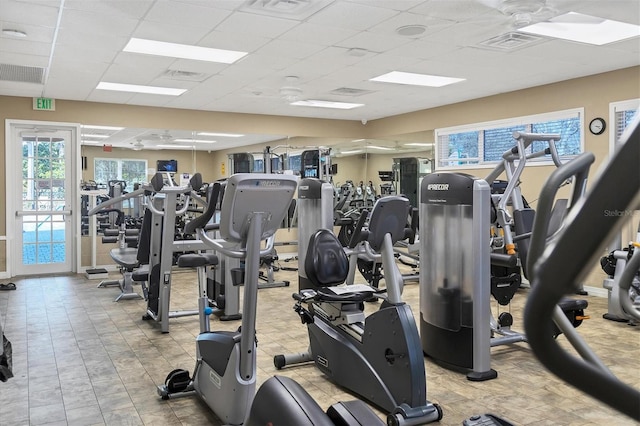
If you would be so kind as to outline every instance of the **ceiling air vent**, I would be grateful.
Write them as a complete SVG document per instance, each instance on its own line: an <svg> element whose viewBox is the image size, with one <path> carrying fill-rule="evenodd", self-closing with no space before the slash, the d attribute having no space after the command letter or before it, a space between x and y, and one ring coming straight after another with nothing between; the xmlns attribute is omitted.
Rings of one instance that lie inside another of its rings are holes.
<svg viewBox="0 0 640 426"><path fill-rule="evenodd" d="M169 69L162 73L160 77L176 80L189 81L193 81L202 82L209 76L204 73L192 72L193 71L175 70Z"/></svg>
<svg viewBox="0 0 640 426"><path fill-rule="evenodd" d="M479 44L479 47L504 51L509 51L517 49L536 43L543 39L542 37L516 32L509 32L484 41Z"/></svg>
<svg viewBox="0 0 640 426"><path fill-rule="evenodd" d="M375 91L370 90L366 90L354 88L342 87L333 90L329 93L336 95L343 96L349 96L353 97L360 96L366 94L372 93Z"/></svg>
<svg viewBox="0 0 640 426"><path fill-rule="evenodd" d="M6 64L0 64L0 80L5 81L22 82L27 83L44 84L45 68Z"/></svg>
<svg viewBox="0 0 640 426"><path fill-rule="evenodd" d="M240 10L246 12L259 14L276 17L300 20L306 19L332 2L334 0L246 0Z"/></svg>

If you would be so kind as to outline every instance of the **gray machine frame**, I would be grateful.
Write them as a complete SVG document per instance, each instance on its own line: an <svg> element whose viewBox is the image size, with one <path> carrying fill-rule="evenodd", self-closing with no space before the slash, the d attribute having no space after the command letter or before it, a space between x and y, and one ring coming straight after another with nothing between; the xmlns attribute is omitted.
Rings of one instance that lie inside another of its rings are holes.
<svg viewBox="0 0 640 426"><path fill-rule="evenodd" d="M187 395L195 392L225 424L239 425L244 423L254 398L256 386L256 318L260 256L266 254L267 250L261 250L261 241L268 238L275 233L286 214L297 185L297 178L289 175L249 174L236 174L229 178L223 199L219 231L224 241L237 244L237 248L231 249L219 240L211 239L202 228L198 228L198 236L218 252L234 258L245 259L244 280L244 294L242 324L239 332L208 332L208 319L200 322L205 328L196 341L197 359L192 383L186 391L170 395L165 387L159 386L158 393L164 398ZM198 313L202 317L207 315L200 309ZM204 304L201 299L201 308Z"/></svg>
<svg viewBox="0 0 640 426"><path fill-rule="evenodd" d="M174 240L174 233L176 218L186 213L189 206L190 199L198 199L191 184L184 186L173 186L170 178L165 186L163 174L159 173L153 177L151 184L153 192L147 203L147 207L152 213L150 249L148 274L149 291L153 280L159 279L157 301L152 299L152 294L150 294L144 319L159 322L162 333L168 333L170 329L170 318L198 315L198 309L182 311L170 311L170 301L173 261L173 253L178 252L194 252L211 250L212 246L202 239L190 240ZM235 313L239 312L239 296L234 296L239 290L230 281L225 283L225 293L227 297L224 312ZM177 210L178 198L182 198L183 206ZM159 268L159 278L153 276L155 268Z"/></svg>
<svg viewBox="0 0 640 426"><path fill-rule="evenodd" d="M115 299L116 302L124 299L140 299L143 297L133 290L132 272L128 270L137 267L138 263L136 257L137 249L126 247L125 240L127 233L124 222L120 227L118 239L118 247L110 251L110 255L120 268L123 276L121 279L113 280L102 280L96 287L118 286L122 292ZM97 214L110 208L118 210L122 212L123 201L133 199L139 210L139 200L148 188L142 187L134 191L124 194L118 190L114 197L99 204L88 211L87 215L90 216Z"/></svg>
<svg viewBox="0 0 640 426"><path fill-rule="evenodd" d="M526 303L524 324L531 348L541 363L557 376L600 401L640 422L640 391L623 382L611 373L588 345L573 328L565 323L557 308L558 301L565 295L575 292L581 280L599 256L604 245L624 223L625 215L609 214L605 212L627 212L637 209L640 202L640 174L637 169L640 156L640 113L636 115L621 137L621 144L602 172L591 186L587 194L572 210L567 217L562 230L551 243L535 235L546 224L537 218L534 224L534 240L531 241L529 265L534 274L532 281L532 290ZM583 359L574 356L561 347L554 338L554 324L562 328L569 341ZM553 187L542 192L538 202L550 203L555 194Z"/></svg>
<svg viewBox="0 0 640 426"><path fill-rule="evenodd" d="M640 271L637 264L638 260L634 260L635 257L640 257L640 224L634 242L630 243L629 251L620 249L612 251L611 255L615 261L615 271L613 275L608 277L603 280L603 287L608 290L608 306L607 313L603 314L603 318L613 321L620 322L627 322L632 325L637 325L640 321L640 306L638 302L640 295L630 292L632 285L636 288L640 286L639 280L637 275ZM623 274L625 274L632 274L631 280ZM632 254L630 257L630 250Z"/></svg>
<svg viewBox="0 0 640 426"><path fill-rule="evenodd" d="M402 196L389 196L378 199L369 217L368 229L362 230L357 238L361 241L352 248L344 248L335 240L332 249L344 250L349 262L344 278L348 286L335 290L339 300L323 297L305 274L300 281L301 291L293 296L298 302L295 308L307 326L310 342L308 351L301 353L274 356L274 365L279 368L313 361L318 368L334 382L361 396L387 413L387 424L397 426L420 425L440 420L443 416L440 407L427 400L426 375L417 327L410 307L401 300L403 281L395 261L393 247L395 241L404 238L410 202ZM353 285L357 255L369 255L382 263L385 275L386 292L366 285ZM368 298L376 294L383 299L380 309L366 316L359 293ZM321 204L331 212L331 205L315 197L309 206ZM328 216L316 212L316 219ZM304 259L309 248L308 241L305 246ZM299 275L304 266L303 260L299 265ZM396 357L404 358L402 362L395 362ZM308 225L303 222L299 225L303 229ZM332 232L325 228L321 228L321 232ZM312 230L312 234L319 232L317 228Z"/></svg>
<svg viewBox="0 0 640 426"><path fill-rule="evenodd" d="M453 173L434 173L423 180L421 192L422 197L420 216L422 223L420 227L421 257L425 263L420 269L421 335L424 352L442 365L457 370L468 371L467 378L473 381L481 381L496 378L498 373L491 368L491 347L528 341L526 334L517 332L508 327L500 326L491 313L490 280L490 269L491 260L489 236L490 189L486 181L466 175ZM543 187L543 191L552 189L556 191L569 179L575 180L570 206L574 206L583 195L589 169L594 160L593 153L584 153L555 169ZM539 225L536 231L536 243L546 240L553 215L553 201L548 205L539 201L534 223L545 223L544 229ZM563 331L570 326L572 330L568 339L576 333L561 308L557 307L557 320L566 326L558 328ZM471 235L465 240L449 233L470 231ZM441 215L429 209L429 205L444 206ZM458 268L456 262L468 263L463 259L470 259L472 266ZM462 217L462 223L452 222L455 217ZM464 211L464 205L471 206L471 210ZM443 217L444 223L437 222L439 216ZM531 261L532 255L528 254L527 260ZM458 314L459 320L451 316ZM449 275L441 274L443 270Z"/></svg>

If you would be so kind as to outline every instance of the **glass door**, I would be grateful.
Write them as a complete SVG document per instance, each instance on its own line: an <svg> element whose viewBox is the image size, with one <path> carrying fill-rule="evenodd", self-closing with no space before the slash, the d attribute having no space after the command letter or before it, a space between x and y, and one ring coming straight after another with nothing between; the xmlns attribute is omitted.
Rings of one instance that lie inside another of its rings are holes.
<svg viewBox="0 0 640 426"><path fill-rule="evenodd" d="M15 166L19 166L14 172L19 174L19 178L14 180L16 189L14 193L15 213L14 242L12 246L12 275L24 275L71 272L73 268L73 257L72 186L73 182L72 163L73 131L69 129L23 129L16 127L13 135Z"/></svg>

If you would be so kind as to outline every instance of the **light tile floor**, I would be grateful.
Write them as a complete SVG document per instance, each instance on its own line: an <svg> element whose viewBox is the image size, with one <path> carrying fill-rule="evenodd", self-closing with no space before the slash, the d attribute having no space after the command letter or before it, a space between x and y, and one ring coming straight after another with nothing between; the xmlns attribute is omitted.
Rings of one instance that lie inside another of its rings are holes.
<svg viewBox="0 0 640 426"><path fill-rule="evenodd" d="M185 425L220 424L217 419L197 397L162 401L154 388L163 382L167 373L175 368L193 369L195 352L194 339L198 332L197 317L172 318L170 333L162 334L155 323L141 320L146 304L141 300L112 301L118 293L117 287L97 288L97 282L85 279L83 275L39 277L15 280L17 291L0 291L0 319L13 346L14 378L0 385L0 425ZM441 405L444 411L443 425L460 425L464 419L476 413L493 412L521 425L630 425L635 423L567 385L545 371L524 343L493 349L493 367L500 373L497 380L478 383L467 381L464 376L444 369L426 360L429 399ZM325 408L337 401L353 399L352 395L328 382L314 366L310 365L276 371L272 361L273 355L306 350L308 341L306 330L292 309L291 293L297 288L297 273L279 271L275 279L290 279L293 286L260 290L258 313L258 382L277 373L294 377ZM601 318L606 309L606 298L588 297L590 319L579 329L617 376L640 389L640 328L606 321ZM194 309L196 296L195 272L179 271L174 274L171 298L172 310ZM418 284L405 286L405 298L419 319ZM511 308L518 328L527 290L521 290L515 297ZM239 323L214 320L212 329L234 330Z"/></svg>

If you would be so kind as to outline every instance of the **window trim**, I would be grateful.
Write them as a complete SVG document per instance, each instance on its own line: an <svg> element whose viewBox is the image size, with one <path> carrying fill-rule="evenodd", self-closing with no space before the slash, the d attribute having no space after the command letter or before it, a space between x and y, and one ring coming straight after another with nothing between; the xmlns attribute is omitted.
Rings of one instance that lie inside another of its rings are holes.
<svg viewBox="0 0 640 426"><path fill-rule="evenodd" d="M441 149L438 137L458 133L477 131L476 132L498 128L513 126L532 124L542 122L569 118L573 118L577 113L579 120L580 142L580 152L584 152L585 145L584 130L584 108L580 107L537 114L502 119L461 125L434 129L434 135L435 147L434 152L435 159L434 170L450 171L457 170L488 169L494 168L500 161L482 161L478 164L467 164L448 166L440 166L440 153ZM540 159L540 160L528 162L528 166L545 166L554 165L551 159ZM479 158L483 158L483 145L482 141L478 141L478 152ZM562 156L561 159L571 158L574 156Z"/></svg>
<svg viewBox="0 0 640 426"><path fill-rule="evenodd" d="M143 158L122 158L100 157L94 157L94 162L93 179L96 180L96 161L115 161L119 163L119 173L121 173L122 169L121 165L122 161L140 161L145 163L145 179L148 175L149 170L148 165L148 160ZM146 179L143 181L145 182L148 180ZM131 188L127 190L133 190Z"/></svg>
<svg viewBox="0 0 640 426"><path fill-rule="evenodd" d="M616 113L634 109L640 114L640 98L635 98L622 101L612 102L609 105L609 153L613 154L616 146L617 138L617 126Z"/></svg>

